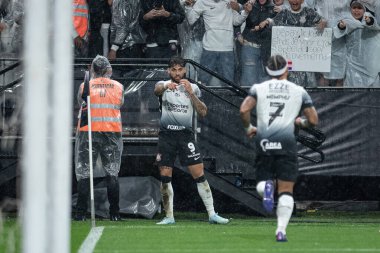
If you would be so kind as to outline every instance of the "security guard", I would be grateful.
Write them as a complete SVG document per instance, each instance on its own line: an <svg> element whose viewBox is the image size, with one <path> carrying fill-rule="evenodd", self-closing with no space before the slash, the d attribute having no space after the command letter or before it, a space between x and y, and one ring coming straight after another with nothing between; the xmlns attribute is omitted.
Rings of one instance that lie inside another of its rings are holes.
<svg viewBox="0 0 380 253"><path fill-rule="evenodd" d="M119 208L119 189L118 174L120 169L121 157L123 147L122 136L122 124L120 108L123 104L124 100L123 94L124 90L123 85L118 82L111 79L112 69L110 64L107 58L99 55L93 60L91 68L92 79L89 83L89 88L91 115L92 144L92 153L95 158L100 155L106 175L107 190L108 198L110 205L110 219L116 221L120 221ZM85 124L78 124L79 131L76 139L75 156L75 170L78 183L78 197L75 220L85 220L86 216L88 199L90 189L89 186L89 149L88 126ZM84 90L83 82L79 89L78 96L78 101L83 104L82 94Z"/></svg>
<svg viewBox="0 0 380 253"><path fill-rule="evenodd" d="M87 47L87 38L89 26L89 13L88 6L86 0L73 0L72 8L73 12L73 19L74 33L73 35L75 54L76 57L87 57L88 48Z"/></svg>

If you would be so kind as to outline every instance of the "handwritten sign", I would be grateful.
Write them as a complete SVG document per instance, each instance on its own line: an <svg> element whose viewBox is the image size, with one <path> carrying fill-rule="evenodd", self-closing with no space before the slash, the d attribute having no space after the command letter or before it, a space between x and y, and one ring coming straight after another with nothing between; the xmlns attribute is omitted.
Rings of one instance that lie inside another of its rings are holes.
<svg viewBox="0 0 380 253"><path fill-rule="evenodd" d="M332 28L327 28L322 32L320 32L314 28L298 27L293 27L275 26L272 30L272 38L271 53L272 55L279 54L285 57L292 65L291 71L325 72L330 72L331 64L331 54L332 32Z"/></svg>

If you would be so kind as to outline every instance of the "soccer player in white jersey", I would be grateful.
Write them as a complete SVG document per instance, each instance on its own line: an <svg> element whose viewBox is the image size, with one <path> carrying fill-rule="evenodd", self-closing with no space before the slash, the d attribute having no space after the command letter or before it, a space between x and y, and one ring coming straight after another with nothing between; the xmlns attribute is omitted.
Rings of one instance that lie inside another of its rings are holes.
<svg viewBox="0 0 380 253"><path fill-rule="evenodd" d="M251 88L248 95L240 106L240 114L243 125L249 138L255 137L254 139L257 151L256 175L258 183L256 187L257 191L263 198L263 203L264 207L268 212L272 211L274 203L274 183L277 179L278 202L276 211L277 219L276 240L279 242L287 242L286 229L289 222L293 209L294 204L293 193L293 188L298 175L297 150L294 131L296 126L303 128L315 126L318 122L318 116L310 97L303 87L297 85L287 80L288 72L287 62L281 55L274 55L269 60L266 69L272 79L259 84L254 84ZM256 107L257 117L257 127L253 126L250 122L250 112ZM305 117L298 117L302 112Z"/></svg>
<svg viewBox="0 0 380 253"><path fill-rule="evenodd" d="M187 166L191 174L197 185L198 192L205 206L209 216L209 222L212 224L226 224L230 221L222 217L215 213L214 209L212 192L204 174L204 167L199 148L194 138L193 123L194 110L202 117L206 116L207 112L207 106L198 98L202 95L198 86L189 82L185 77L186 72L185 61L179 57L172 57L169 62L168 72L170 76L170 80L166 81L161 81L156 84L154 92L156 96L160 96L161 108L161 113L158 149L156 160L159 166L161 179L161 191L164 208L167 216L157 224L161 225L174 224L175 222L173 211L173 199L174 193L171 182L174 164L175 160L178 154L181 165Z"/></svg>

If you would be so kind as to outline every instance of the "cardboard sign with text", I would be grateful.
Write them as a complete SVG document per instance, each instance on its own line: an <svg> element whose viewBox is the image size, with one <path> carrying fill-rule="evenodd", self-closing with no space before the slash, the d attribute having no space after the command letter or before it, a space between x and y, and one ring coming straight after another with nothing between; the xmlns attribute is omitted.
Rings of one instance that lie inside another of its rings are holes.
<svg viewBox="0 0 380 253"><path fill-rule="evenodd" d="M279 54L285 57L288 61L291 67L290 70L293 71L322 72L330 72L331 64L331 54L332 32L332 28L326 28L323 32L319 32L316 28L296 27L292 27L276 26L272 28L272 38L271 53L272 55Z"/></svg>

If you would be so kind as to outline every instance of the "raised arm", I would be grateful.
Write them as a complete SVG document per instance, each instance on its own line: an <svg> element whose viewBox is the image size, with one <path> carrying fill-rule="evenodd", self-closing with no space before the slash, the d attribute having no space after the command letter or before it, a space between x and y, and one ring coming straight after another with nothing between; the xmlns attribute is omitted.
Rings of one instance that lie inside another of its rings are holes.
<svg viewBox="0 0 380 253"><path fill-rule="evenodd" d="M201 117L205 117L207 113L207 106L200 100L196 94L195 94L190 82L186 79L182 79L180 82L184 87L188 93L192 103L196 111Z"/></svg>
<svg viewBox="0 0 380 253"><path fill-rule="evenodd" d="M161 96L167 89L172 90L178 89L177 88L178 84L171 82L172 83L166 82L159 82L155 85L154 94L157 96Z"/></svg>
<svg viewBox="0 0 380 253"><path fill-rule="evenodd" d="M194 2L193 0L186 0L185 3L185 10L186 18L189 24L192 25L199 19L202 14L202 10L204 7L201 1Z"/></svg>
<svg viewBox="0 0 380 253"><path fill-rule="evenodd" d="M234 26L238 26L244 23L249 14L252 10L252 6L248 1L245 5L244 3L244 8L241 13L236 12L238 11L233 10L233 24Z"/></svg>

